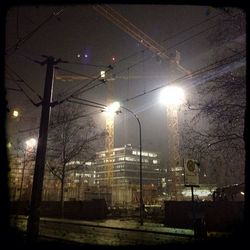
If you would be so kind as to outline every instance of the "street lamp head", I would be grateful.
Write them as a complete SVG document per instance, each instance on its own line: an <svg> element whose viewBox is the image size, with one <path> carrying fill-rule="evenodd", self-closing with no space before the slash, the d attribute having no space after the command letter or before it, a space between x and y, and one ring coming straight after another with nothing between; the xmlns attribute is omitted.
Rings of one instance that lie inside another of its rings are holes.
<svg viewBox="0 0 250 250"><path fill-rule="evenodd" d="M114 117L115 114L119 113L120 105L120 103L116 101L116 102L111 103L110 105L106 107L104 111L106 115L110 117Z"/></svg>
<svg viewBox="0 0 250 250"><path fill-rule="evenodd" d="M169 107L177 107L184 103L185 99L185 95L183 90L181 87L170 85L163 89L161 93L160 94L160 102L165 105Z"/></svg>
<svg viewBox="0 0 250 250"><path fill-rule="evenodd" d="M16 118L20 115L19 114L18 110L13 110L13 113L12 114L14 118Z"/></svg>

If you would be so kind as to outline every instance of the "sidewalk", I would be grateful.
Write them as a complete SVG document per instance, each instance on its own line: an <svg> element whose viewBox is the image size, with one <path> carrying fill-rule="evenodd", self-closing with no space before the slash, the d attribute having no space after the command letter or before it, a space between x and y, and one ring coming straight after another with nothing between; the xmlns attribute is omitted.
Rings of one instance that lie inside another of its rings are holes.
<svg viewBox="0 0 250 250"><path fill-rule="evenodd" d="M68 223L74 223L82 225L90 225L104 227L118 228L121 229L136 230L152 232L166 233L185 236L193 236L194 234L193 230L189 229L184 229L165 227L164 224L149 222L144 222L142 226L141 226L139 221L137 221L134 219L109 219L101 221L84 221L82 220L80 221L65 219L63 221L67 222ZM41 218L41 220L49 221L52 220L57 221L61 221L61 219Z"/></svg>
<svg viewBox="0 0 250 250"><path fill-rule="evenodd" d="M109 219L96 221L94 220L92 221L63 219L55 218L47 218L43 217L42 216L41 221L52 221L61 222L63 221L67 223L73 224L86 225L90 225L102 227L107 227L123 229L134 230L142 231L155 232L185 236L193 237L194 235L194 229L175 228L171 227L167 227L163 224L161 223L157 223L146 221L144 221L143 225L140 225L139 218L137 222L136 219ZM224 237L229 235L229 233L223 232L207 232L207 236L213 238ZM18 218L22 220L26 220L28 218L25 216L18 216Z"/></svg>
<svg viewBox="0 0 250 250"><path fill-rule="evenodd" d="M128 219L112 219L96 221L81 221L65 219L41 218L41 224L46 225L44 224L50 225L50 222L63 222L61 231L53 227L44 233L44 229L42 226L40 238L43 244L48 244L51 242L54 244L65 244L93 246L94 245L101 246L118 246L122 247L130 244L124 244L124 242L129 241L127 237L132 234L137 245L143 244L149 246L151 245L147 243L149 238L143 238L143 231L156 233L154 237L149 239L157 243L157 247L162 247L167 245L183 246L192 248L192 245L202 246L206 245L215 246L227 244L230 246L237 242L223 234L214 232L210 232L208 235L207 240L197 241L194 238L193 230L189 229L172 228L166 227L163 224L144 221L143 226L140 225L139 221ZM18 228L25 232L27 216L20 216L17 220L19 225ZM125 231L117 232L114 229L114 233L108 236L104 233L108 231L102 231L104 228L121 229ZM88 231L80 231L81 225L97 226L97 229L91 229ZM161 241L163 237L170 237L172 240ZM74 228L78 228L79 225L79 233L74 230ZM50 235L55 236L50 239ZM131 230L130 233L125 230Z"/></svg>

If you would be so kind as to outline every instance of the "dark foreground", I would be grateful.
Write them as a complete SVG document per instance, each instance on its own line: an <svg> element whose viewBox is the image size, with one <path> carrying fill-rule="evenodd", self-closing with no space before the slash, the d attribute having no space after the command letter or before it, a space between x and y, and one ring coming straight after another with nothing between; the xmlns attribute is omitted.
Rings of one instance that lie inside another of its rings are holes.
<svg viewBox="0 0 250 250"><path fill-rule="evenodd" d="M12 228L9 230L7 230L5 236L1 242L1 245L6 247L1 249L50 249L48 248L57 249L84 249L109 249L113 248L122 249L137 249L142 247L144 249L155 249L157 246L157 249L166 249L167 247L172 250L173 249L211 249L211 250L220 248L223 249L227 248L232 249L241 247L243 250L245 245L247 245L246 233L238 231L238 232L226 237L216 238L209 238L205 240L199 241L198 240L190 243L172 243L154 246L143 245L125 246L118 246L96 245L84 244L71 241L54 239L51 238L41 237L34 243L27 243L25 234L16 228Z"/></svg>

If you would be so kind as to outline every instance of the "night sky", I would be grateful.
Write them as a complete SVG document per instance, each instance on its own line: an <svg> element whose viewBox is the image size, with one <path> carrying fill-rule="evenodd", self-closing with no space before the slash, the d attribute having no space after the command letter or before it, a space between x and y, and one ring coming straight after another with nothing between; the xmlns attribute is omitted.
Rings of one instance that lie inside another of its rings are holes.
<svg viewBox="0 0 250 250"><path fill-rule="evenodd" d="M89 5L71 5L67 6L21 6L10 9L6 19L6 64L21 77L42 97L46 68L34 62L34 60L43 61L42 54L69 61L70 63L59 63L58 67L85 75L97 77L101 70L106 70L108 65L113 65L112 75L116 78L112 82L115 100L122 101L122 105L130 109L137 114L141 121L142 127L142 142L144 150L153 150L161 152L164 158L166 147L166 117L165 108L159 102L159 90L149 92L157 87L167 85L169 81L184 76L175 70L171 71L168 62L162 60L133 38L97 12ZM210 52L208 38L211 31L221 11L211 7L203 6L161 5L110 5L117 11L144 32L167 49L169 56L174 55L177 49L181 55L181 65L191 71L195 71L208 63L207 57ZM41 107L35 107L22 92L8 90L8 100L9 108L19 107L23 113L18 126L10 124L14 132L22 136L38 135L38 130L31 130L39 126ZM115 146L119 147L130 142L134 146L139 146L137 121L132 116L122 112L115 120ZM89 80L75 81L60 81L55 79L54 86L54 97L63 91L68 93L89 82ZM80 97L105 104L107 88L104 84L84 93ZM33 34L17 50L11 50L18 40L24 37L35 29L54 12L64 9L58 17L53 17ZM103 115L100 114L93 116L99 127L105 128L105 121ZM17 88L15 82L10 80L10 76L6 75L6 88ZM22 85L34 102L39 102L37 96ZM187 96L192 96L192 86L188 86ZM66 73L57 70L56 74ZM27 134L21 131L28 129ZM86 108L91 111L97 109Z"/></svg>

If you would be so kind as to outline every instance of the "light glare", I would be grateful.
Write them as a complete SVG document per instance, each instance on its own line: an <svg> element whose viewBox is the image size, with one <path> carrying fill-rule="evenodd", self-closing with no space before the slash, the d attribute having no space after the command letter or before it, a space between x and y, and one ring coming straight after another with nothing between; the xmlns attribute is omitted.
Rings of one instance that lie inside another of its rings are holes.
<svg viewBox="0 0 250 250"><path fill-rule="evenodd" d="M16 109L15 111L14 109L13 114L14 117L18 117L19 115L19 113Z"/></svg>
<svg viewBox="0 0 250 250"><path fill-rule="evenodd" d="M101 78L105 78L105 71L102 71L100 72Z"/></svg>
<svg viewBox="0 0 250 250"><path fill-rule="evenodd" d="M120 107L120 103L118 102L114 102L108 106L105 110L105 112L113 114L118 111Z"/></svg>
<svg viewBox="0 0 250 250"><path fill-rule="evenodd" d="M31 149L35 147L37 144L37 140L33 138L32 138L28 140L26 140L25 144L26 142L27 149Z"/></svg>
<svg viewBox="0 0 250 250"><path fill-rule="evenodd" d="M183 104L185 100L185 97L183 89L179 87L175 86L166 86L168 87L164 88L160 94L160 100L162 104L169 106L177 106Z"/></svg>

